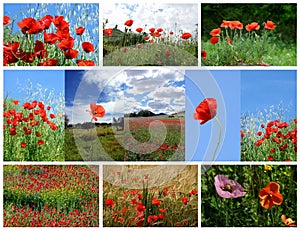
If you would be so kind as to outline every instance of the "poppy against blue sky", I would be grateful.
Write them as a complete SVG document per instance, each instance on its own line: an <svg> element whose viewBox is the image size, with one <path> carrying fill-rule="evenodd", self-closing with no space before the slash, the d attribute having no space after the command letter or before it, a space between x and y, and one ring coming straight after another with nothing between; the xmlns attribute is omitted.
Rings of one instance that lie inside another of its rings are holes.
<svg viewBox="0 0 300 231"><path fill-rule="evenodd" d="M216 161L240 161L240 75L240 71L186 71L185 77L186 87L186 160L197 161L211 161L217 146L220 134L220 128L215 118L200 126L199 120L195 120L193 116L196 108L205 98L215 98L217 102L217 117L222 125L222 136L220 140Z"/></svg>
<svg viewBox="0 0 300 231"><path fill-rule="evenodd" d="M81 4L61 3L49 3L26 4L4 3L4 15L9 16L13 22L12 25L6 25L11 26L14 32L20 31L20 27L16 23L27 17L32 17L37 20L43 17L48 14L54 17L60 15L64 16L66 21L70 23L70 33L72 37L76 38L75 29L80 26L87 28L86 29L82 36L83 41L87 41L92 43L98 47L99 39L99 4L87 4L79 3Z"/></svg>
<svg viewBox="0 0 300 231"><path fill-rule="evenodd" d="M186 78L186 156L187 160L210 161L218 141L219 129L214 118L203 125L199 125L199 121L193 120L193 113L200 102L205 98L213 97L217 99L218 104L217 117L220 119L223 126L223 139L216 161L236 161L240 160L240 119L243 114L247 113L259 116L258 112L264 112L268 113L270 108L276 113L277 110L284 110L283 119L289 122L292 119L296 118L296 107L297 103L296 96L296 71L285 71L281 70L269 71L242 70L244 71L186 71ZM277 105L281 105L281 109Z"/></svg>
<svg viewBox="0 0 300 231"><path fill-rule="evenodd" d="M106 109L106 114L104 118L99 119L99 122L111 122L113 117L121 117L125 114L147 110L157 114L162 113L171 114L185 111L185 92L184 73L177 71L170 70L166 68L161 68L156 70L126 70L122 71L106 70L102 70L80 71L76 70L66 71L66 114L72 123L81 123L90 121L90 116L84 111L88 109L91 102L95 102L102 105Z"/></svg>

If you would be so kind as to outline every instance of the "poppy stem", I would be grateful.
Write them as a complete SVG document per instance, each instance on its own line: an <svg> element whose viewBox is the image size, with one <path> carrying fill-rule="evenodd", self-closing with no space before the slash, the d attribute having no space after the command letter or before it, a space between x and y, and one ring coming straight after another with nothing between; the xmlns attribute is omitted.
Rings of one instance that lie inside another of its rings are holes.
<svg viewBox="0 0 300 231"><path fill-rule="evenodd" d="M216 116L215 119L216 120L218 124L220 129L219 136L216 148L214 152L214 154L212 160L213 161L215 161L217 153L219 148L222 135L222 126L220 121Z"/></svg>

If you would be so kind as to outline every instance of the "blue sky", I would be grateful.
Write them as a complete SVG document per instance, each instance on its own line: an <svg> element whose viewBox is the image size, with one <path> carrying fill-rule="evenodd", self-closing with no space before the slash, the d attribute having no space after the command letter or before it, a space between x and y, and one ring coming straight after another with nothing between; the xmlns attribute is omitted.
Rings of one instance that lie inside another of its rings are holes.
<svg viewBox="0 0 300 231"><path fill-rule="evenodd" d="M198 121L194 120L193 116L195 109L204 98L216 98L218 105L217 116L221 123L223 128L223 133L219 150L216 160L219 161L240 161L240 71L186 71L186 154L186 160L199 161L211 161L214 152L216 148L220 132L219 127L215 119L211 120L201 126Z"/></svg>
<svg viewBox="0 0 300 231"><path fill-rule="evenodd" d="M15 99L20 100L20 103L24 103L26 101L31 98L38 100L42 100L53 90L54 97L54 101L57 100L60 94L64 94L64 71L46 70L4 70L4 89L3 94L4 98L6 97ZM30 91L29 83L32 83L32 90ZM41 89L42 95L41 92L37 89ZM29 91L29 93L26 92Z"/></svg>
<svg viewBox="0 0 300 231"><path fill-rule="evenodd" d="M4 6L4 15L10 16L10 17L14 22L13 28L15 32L20 30L19 26L16 23L27 17L32 17L38 19L48 14L52 16L63 15L70 24L70 32L73 37L76 37L75 28L82 26L86 28L86 30L82 36L83 41L87 41L91 42L98 47L99 39L99 19L98 21L99 13L99 4L72 4L68 3L60 4L19 4L6 3Z"/></svg>
<svg viewBox="0 0 300 231"><path fill-rule="evenodd" d="M280 103L286 111L285 114L287 120L292 119L296 117L296 71L276 70L269 71L241 71L241 104L242 102L241 112L244 113L250 112L255 114L259 111L263 111L265 109L269 109L272 105L276 109Z"/></svg>
<svg viewBox="0 0 300 231"><path fill-rule="evenodd" d="M135 4L117 3L106 1L103 5L104 10L103 17L104 20L108 19L108 23L105 28L115 27L115 25L118 25L118 29L124 30L124 22L130 19L134 20L132 27L133 31L134 30L139 27L145 28L146 24L146 32L150 32L147 30L152 27L156 28L160 27L167 31L173 31L176 35L181 33L178 31L188 32L192 34L195 38L195 33L196 25L194 25L198 23L198 4L163 4L158 2L152 3ZM112 17L116 15L119 17Z"/></svg>
<svg viewBox="0 0 300 231"><path fill-rule="evenodd" d="M116 71L112 70L82 71L66 71L66 113L71 123L81 123L90 121L90 115L84 111L88 109L91 101L101 105L106 109L106 116L98 120L100 122L111 122L112 117L121 117L126 113L137 112L141 110L149 110L155 113L162 113L169 114L185 111L185 99L184 94L185 90L184 77L183 73L163 68L156 70L144 70Z"/></svg>

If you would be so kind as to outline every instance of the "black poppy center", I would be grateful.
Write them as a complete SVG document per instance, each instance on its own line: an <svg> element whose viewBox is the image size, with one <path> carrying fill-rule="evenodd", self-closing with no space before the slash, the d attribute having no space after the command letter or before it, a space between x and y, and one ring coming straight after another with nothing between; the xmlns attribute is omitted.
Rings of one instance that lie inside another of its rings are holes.
<svg viewBox="0 0 300 231"><path fill-rule="evenodd" d="M223 187L222 188L223 191L227 191L231 193L234 191L234 186L229 184L227 184Z"/></svg>

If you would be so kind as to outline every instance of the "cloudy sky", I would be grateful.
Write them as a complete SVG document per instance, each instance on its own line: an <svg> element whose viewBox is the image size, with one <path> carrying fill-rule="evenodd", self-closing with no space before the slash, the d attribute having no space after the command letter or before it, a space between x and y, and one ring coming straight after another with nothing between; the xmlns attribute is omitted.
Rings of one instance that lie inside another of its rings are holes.
<svg viewBox="0 0 300 231"><path fill-rule="evenodd" d="M130 19L134 20L132 27L133 31L134 30L139 27L145 28L145 24L147 29L147 30L152 27L156 28L160 27L168 31L173 31L177 33L181 30L184 32L189 32L194 36L195 34L196 24L198 24L198 8L197 4L161 4L157 3L139 4L111 3L113 2L106 1L103 5L104 9L104 20L108 19L108 23L105 28L115 27L115 25L118 25L118 29L124 30L124 22Z"/></svg>
<svg viewBox="0 0 300 231"><path fill-rule="evenodd" d="M156 70L146 70L140 71L134 70L130 71L126 71L123 73L126 78L125 101L125 113L132 112L137 112L142 109L149 110L157 114L159 113L172 114L177 112L181 112L185 110L185 96L184 73L175 71L164 68Z"/></svg>
<svg viewBox="0 0 300 231"><path fill-rule="evenodd" d="M98 120L100 122L111 122L113 117L121 117L126 113L137 112L143 109L149 110L155 113L164 113L169 114L185 111L185 94L184 75L183 73L164 68L154 70L137 70L115 71L111 70L71 71L66 71L65 77L66 79L66 114L71 123L81 123L91 121L91 117L87 111L91 102L95 102L103 106L106 111L105 117Z"/></svg>

